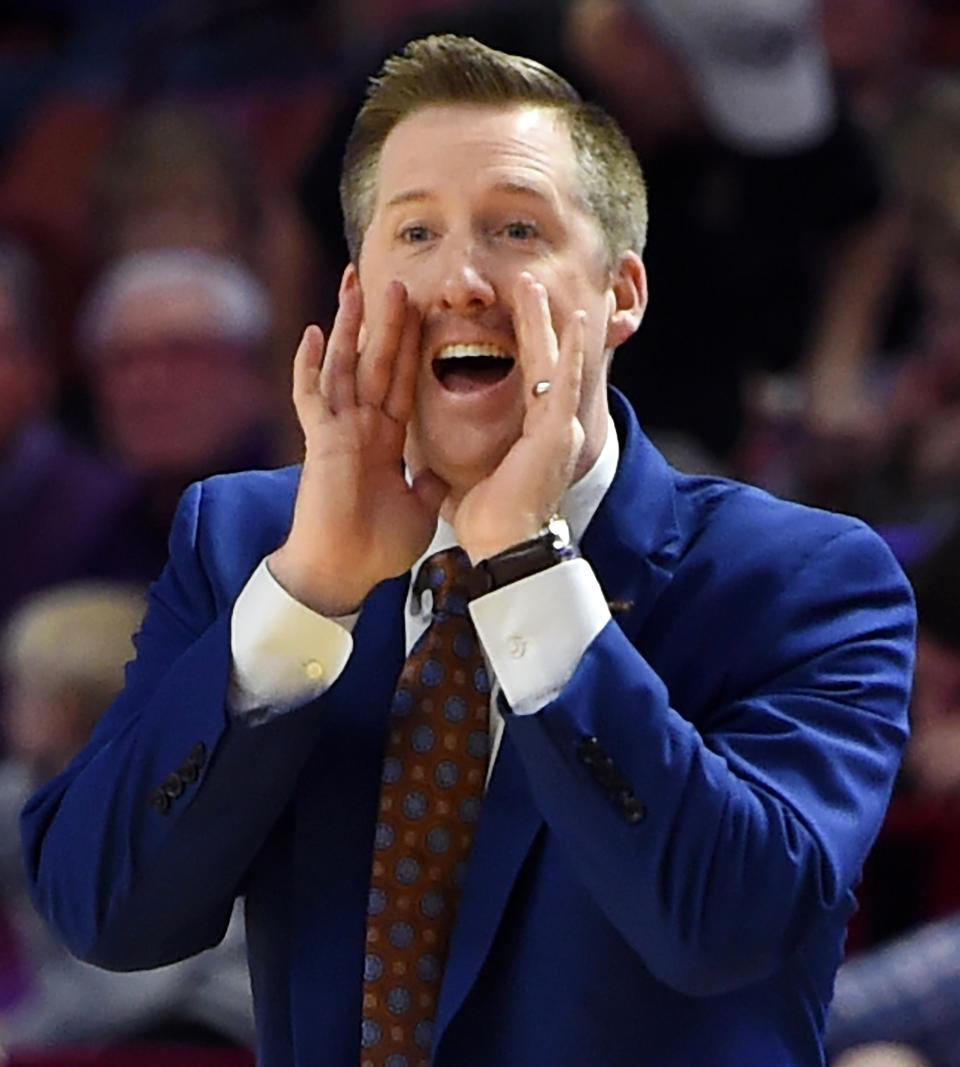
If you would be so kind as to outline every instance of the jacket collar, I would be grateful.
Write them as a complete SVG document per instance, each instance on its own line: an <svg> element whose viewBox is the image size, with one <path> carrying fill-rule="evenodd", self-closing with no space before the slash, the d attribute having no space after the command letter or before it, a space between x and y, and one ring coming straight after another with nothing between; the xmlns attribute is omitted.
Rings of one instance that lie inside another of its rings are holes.
<svg viewBox="0 0 960 1067"><path fill-rule="evenodd" d="M626 398L619 391L610 388L610 404L621 447L620 461L613 482L585 533L580 546L582 554L591 564L619 623L629 633L635 632L668 582L681 545L674 471L642 431Z"/></svg>

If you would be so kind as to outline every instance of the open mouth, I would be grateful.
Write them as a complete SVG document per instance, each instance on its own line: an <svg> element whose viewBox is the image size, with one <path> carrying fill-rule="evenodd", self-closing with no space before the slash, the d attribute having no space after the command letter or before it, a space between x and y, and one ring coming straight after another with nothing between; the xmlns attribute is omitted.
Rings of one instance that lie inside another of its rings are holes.
<svg viewBox="0 0 960 1067"><path fill-rule="evenodd" d="M433 361L433 373L445 390L455 393L469 393L482 391L500 383L509 375L515 363L515 358L498 346L483 344L452 344L444 347Z"/></svg>

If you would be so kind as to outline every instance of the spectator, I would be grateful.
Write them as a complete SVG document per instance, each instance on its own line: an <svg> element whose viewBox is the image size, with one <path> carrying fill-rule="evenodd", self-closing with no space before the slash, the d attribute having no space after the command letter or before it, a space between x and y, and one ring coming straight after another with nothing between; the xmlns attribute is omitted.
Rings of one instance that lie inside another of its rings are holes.
<svg viewBox="0 0 960 1067"><path fill-rule="evenodd" d="M166 556L166 534L176 501L188 483L208 474L271 463L270 424L273 413L265 396L264 352L270 337L270 308L262 286L246 267L210 254L179 249L129 255L110 268L95 287L81 315L78 334L90 374L98 425L105 451L138 478L143 492L140 536L154 548L157 570Z"/></svg>
<svg viewBox="0 0 960 1067"><path fill-rule="evenodd" d="M105 153L92 184L91 225L95 257L101 264L136 253L187 248L240 262L256 274L266 290L272 308L272 327L265 362L268 386L276 393L276 406L286 412L288 387L288 353L297 342L314 271L303 223L289 190L260 180L260 171L244 140L221 118L192 104L161 101L128 115Z"/></svg>
<svg viewBox="0 0 960 1067"><path fill-rule="evenodd" d="M145 568L134 547L125 543L120 533L132 498L132 485L120 473L89 455L63 433L52 417L55 377L44 331L40 287L35 266L23 248L8 240L0 242L0 488L3 496L0 529L0 621L30 592L65 580L93 576L137 577Z"/></svg>
<svg viewBox="0 0 960 1067"><path fill-rule="evenodd" d="M827 1048L840 1058L831 1061L835 1067L948 1067L960 1066L960 918L955 917L922 927L844 965L838 974L827 1030Z"/></svg>
<svg viewBox="0 0 960 1067"><path fill-rule="evenodd" d="M911 100L893 133L894 156L909 213L912 249L924 311L924 324L917 351L906 362L893 388L888 435L895 443L895 458L907 477L897 488L898 495L907 495L918 510L954 493L960 473L960 203L956 197L960 175L960 78L939 78L925 85Z"/></svg>
<svg viewBox="0 0 960 1067"><path fill-rule="evenodd" d="M918 645L912 709L913 732L905 754L904 773L885 828L867 868L863 897L867 921L896 916L902 926L915 923L914 928L876 949L856 956L839 970L828 1032L828 1044L834 1053L881 1040L909 1046L928 1059L931 1067L960 1067L960 869L956 845L960 823L960 525L945 536L914 569L912 576L918 607Z"/></svg>
<svg viewBox="0 0 960 1067"><path fill-rule="evenodd" d="M37 785L65 767L86 742L100 715L123 685L123 663L133 655L132 634L138 628L146 603L139 588L114 584L75 583L46 591L25 601L10 620L0 647L0 665L7 683L5 725L10 755L0 767L0 900L19 943L21 969L28 971L19 985L19 997L0 1014L0 1032L7 1049L86 1042L110 1043L132 1040L186 1039L245 1044L252 1038L252 1019L242 937L236 920L223 947L199 959L151 974L120 975L104 972L74 960L40 923L27 897L17 839L16 818L26 797Z"/></svg>
<svg viewBox="0 0 960 1067"><path fill-rule="evenodd" d="M836 458L827 478L808 483L813 501L827 507L845 506L878 523L903 522L915 524L949 515L957 506L956 489L960 475L960 210L956 194L960 177L960 79L940 76L927 82L905 102L888 133L889 157L902 205L905 267L915 282L918 324L898 352L879 352L873 363L871 392L876 413L870 449ZM795 470L803 466L803 455L793 456Z"/></svg>
<svg viewBox="0 0 960 1067"><path fill-rule="evenodd" d="M256 266L263 219L261 196L252 165L239 143L203 112L168 103L129 116L110 144L93 180L91 206L93 238L98 260L108 262L138 252L174 248L191 248Z"/></svg>

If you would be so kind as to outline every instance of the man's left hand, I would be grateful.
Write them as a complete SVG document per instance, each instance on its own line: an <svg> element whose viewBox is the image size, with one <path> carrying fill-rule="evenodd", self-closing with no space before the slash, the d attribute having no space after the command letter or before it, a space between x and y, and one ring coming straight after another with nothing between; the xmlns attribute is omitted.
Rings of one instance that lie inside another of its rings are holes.
<svg viewBox="0 0 960 1067"><path fill-rule="evenodd" d="M559 342L553 328L546 288L525 271L520 275L515 295L518 353L526 407L521 435L495 470L466 493L458 503L447 501L444 514L455 527L458 539L474 563L516 544L536 537L557 510L563 496L572 481L584 439L584 429L578 417L584 350L584 311L573 313ZM539 382L549 383L549 390L538 394L536 387Z"/></svg>

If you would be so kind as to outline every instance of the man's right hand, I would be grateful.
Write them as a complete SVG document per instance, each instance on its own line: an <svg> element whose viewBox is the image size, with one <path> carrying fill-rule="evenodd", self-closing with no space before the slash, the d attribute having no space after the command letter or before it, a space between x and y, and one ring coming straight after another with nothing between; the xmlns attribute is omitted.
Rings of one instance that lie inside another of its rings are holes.
<svg viewBox="0 0 960 1067"><path fill-rule="evenodd" d="M449 487L430 471L422 473L410 487L404 475L403 451L420 365L420 318L399 281L390 283L383 316L361 344L362 300L354 269L348 266L341 289L339 310L327 341L317 326L307 326L294 361L293 400L305 440L305 456L292 525L286 542L267 559L273 577L297 600L325 616L345 615L357 610L374 585L408 570L429 545L436 526L437 514Z"/></svg>

